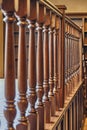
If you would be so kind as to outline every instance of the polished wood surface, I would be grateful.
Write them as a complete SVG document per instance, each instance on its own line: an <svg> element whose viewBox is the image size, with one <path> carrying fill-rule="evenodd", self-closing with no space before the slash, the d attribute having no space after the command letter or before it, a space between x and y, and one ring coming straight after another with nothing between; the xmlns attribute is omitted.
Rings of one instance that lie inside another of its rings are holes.
<svg viewBox="0 0 87 130"><path fill-rule="evenodd" d="M45 119L46 117L45 122L50 122L50 113L51 115L50 111L51 113L50 106L50 102L48 97L49 85L49 52L48 37L48 30L50 23L50 11L48 10L46 10L46 18L45 23L43 27L43 83L44 91L43 98L43 102L45 106Z"/></svg>
<svg viewBox="0 0 87 130"><path fill-rule="evenodd" d="M5 22L6 27L5 30L5 100L4 115L7 121L7 128L8 130L10 129L14 130L14 128L13 124L16 114L15 103L14 105L15 99L14 101L15 95L15 73L14 58L14 48L13 43L14 45L13 32L13 24L15 19L14 16L14 2L13 2L9 0L7 5L5 0L4 0L2 4L2 8L4 12L3 12L5 16L4 20ZM12 5L10 9L9 7L9 3L10 4Z"/></svg>
<svg viewBox="0 0 87 130"><path fill-rule="evenodd" d="M57 82L58 84L57 71L57 32L55 28L54 29L53 38L54 36L53 41L53 46L54 58L53 57L54 61L54 78L53 76L54 82L54 91L53 89L54 93L56 105L56 109L58 110L58 104L57 99L58 95Z"/></svg>
<svg viewBox="0 0 87 130"><path fill-rule="evenodd" d="M42 130L44 130L44 105L42 101L43 95L43 43L42 36L42 32L44 17L45 13L44 12L44 6L42 5L38 2L37 4L37 8L39 16L38 14L37 17L37 23L36 27L37 33L37 48L36 52L37 50L36 55L36 91L37 95L36 106L36 111L38 112L39 116L39 128L37 129Z"/></svg>
<svg viewBox="0 0 87 130"><path fill-rule="evenodd" d="M16 16L18 20L18 23L17 23L19 26L19 40L18 55L18 60L19 58L18 63L18 88L19 92L18 105L20 111L20 115L19 124L18 124L16 129L18 130L22 129L21 130L25 129L23 130L27 130L28 126L27 121L27 119L25 115L26 115L26 110L28 105L27 96L26 98L27 86L27 65L26 50L26 45L25 32L25 28L27 24L26 20L27 10L26 12L27 6L27 1L23 2L25 1L23 0L20 2L19 0L19 5L17 13L16 11Z"/></svg>
<svg viewBox="0 0 87 130"><path fill-rule="evenodd" d="M55 97L54 97L53 89L54 89L54 80L53 81L54 73L53 72L54 69L53 69L54 68L53 59L55 59L53 58L55 56L53 55L53 30L55 25L55 18L54 21L53 21L53 17L52 16L53 14L51 13L51 17L52 17L52 19L51 19L51 25L49 29L49 99L51 103L51 115L53 116L53 115L55 115L55 109L56 109L56 102L55 102ZM53 21L53 22L52 21ZM54 24L53 24L54 23Z"/></svg>
<svg viewBox="0 0 87 130"><path fill-rule="evenodd" d="M22 129L25 130L50 130L48 129L57 130L77 130L81 128L81 123L83 116L82 117L83 112L82 105L83 107L82 101L83 103L82 94L82 79L81 75L82 71L81 66L82 66L81 53L80 49L82 46L82 39L81 35L82 33L80 28L72 22L69 18L65 16L65 7L63 6L60 10L55 6L48 1L39 0L30 0L26 1L22 0L18 2L18 10L14 11L14 5L12 1L8 0L8 3L11 2L12 5L10 9L9 4L5 5L6 0L4 0L1 7L4 15L6 33L5 38L6 43L5 44L5 101L6 99L4 110L4 114L7 121L7 130L13 129L18 130ZM18 62L18 82L17 87L18 85L18 92L17 105L15 108L14 98L15 100L15 94L17 94L17 91L15 91L15 71L16 67L14 61L14 49L16 48L15 54ZM16 31L13 36L13 31L14 20L18 27ZM17 35L19 40L18 44L15 45L14 40L14 35ZM26 39L26 35L27 37L28 44L27 46ZM14 126L15 116L16 118L16 123ZM18 58L17 56L16 52L18 54ZM18 112L16 116L16 111ZM81 112L80 109L80 105L81 107Z"/></svg>

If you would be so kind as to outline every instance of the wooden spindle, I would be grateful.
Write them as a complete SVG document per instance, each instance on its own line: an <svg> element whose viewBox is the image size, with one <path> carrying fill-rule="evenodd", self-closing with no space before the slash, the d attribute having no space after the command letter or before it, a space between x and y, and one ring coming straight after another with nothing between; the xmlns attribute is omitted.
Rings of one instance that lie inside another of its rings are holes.
<svg viewBox="0 0 87 130"><path fill-rule="evenodd" d="M57 68L57 72L58 82L57 86L58 84L58 90L60 87L60 58L61 60L60 56L61 58L60 53L61 55L60 50L61 36L61 32L60 25L61 27L60 17L57 17L56 20L56 27L58 31L56 32L58 32L57 39L57 50L58 48L57 55L57 66L58 64Z"/></svg>
<svg viewBox="0 0 87 130"><path fill-rule="evenodd" d="M58 69L57 75L58 81L57 85L58 91L58 99L57 97L58 101L57 100L58 104L58 111L60 107L61 98L60 100L60 96L61 82L61 18L59 17L57 18L56 19L56 29L58 29L57 40L57 50L58 48L57 53L57 59L58 57L57 62L57 71Z"/></svg>
<svg viewBox="0 0 87 130"><path fill-rule="evenodd" d="M61 86L60 93L61 99L60 97L61 101L60 106L62 109L64 105L64 79L65 79L64 75L65 71L64 73L65 69L64 71L65 64L64 66L65 61L64 60L65 46L64 47L65 43L65 14L66 6L64 6L58 5L60 6L56 6L62 11L63 15L63 17L61 23L62 21L61 25L62 23L61 29L62 29L61 33L62 33L61 37L62 35L61 39L62 37L61 42Z"/></svg>
<svg viewBox="0 0 87 130"><path fill-rule="evenodd" d="M29 26L28 25L29 31L29 52L28 59L29 57L28 70L28 86L29 90L28 93L29 107L29 111L28 109L29 113L28 118L30 125L30 130L37 130L37 116L35 108L36 94L36 56L35 52L36 54L35 47L35 29L36 13L36 0L31 0L27 1L29 2L27 5L28 9L28 13L27 11L28 16L28 20ZM33 11L32 9L33 7Z"/></svg>
<svg viewBox="0 0 87 130"><path fill-rule="evenodd" d="M1 7L3 11L3 13L5 16L4 20L5 22L5 68L4 72L5 70L4 76L5 74L5 100L6 100L5 102L4 115L6 119L7 123L7 125L6 130L14 130L13 123L16 115L16 111L14 103L15 93L15 71L14 66L15 68L14 63L14 47L13 43L14 45L13 32L13 24L15 19L14 16L14 1L10 0L3 0L2 6Z"/></svg>
<svg viewBox="0 0 87 130"><path fill-rule="evenodd" d="M60 17L56 16L55 21L55 38L56 42L55 40L56 44L56 54L55 52L56 56L56 72L55 70L56 74L56 79L57 77L56 82L57 86L57 90L56 93L57 91L56 96L57 96L56 101L56 109L58 112L60 104L59 101L60 103L59 98L59 88L60 84L58 83L61 81L57 81L61 78L59 78L60 76L58 69L60 68L57 68L61 66L59 66L60 62L59 64L60 60L60 56L57 55L60 54L60 45L58 45L62 43L59 43L60 41L59 35L60 37L59 32L60 31L61 32L60 26L61 26L60 22ZM59 51L59 52L58 53L58 51ZM58 63L58 61L59 61L59 62ZM59 25L59 24L60 24L60 25Z"/></svg>
<svg viewBox="0 0 87 130"><path fill-rule="evenodd" d="M44 6L42 5L38 2L37 3L37 8L38 12L37 21L37 29L36 27L37 31L37 52L36 57L37 55L36 62L36 83L37 81L36 90L37 95L36 108L37 113L38 111L39 119L39 129L37 130L44 130L44 106L42 102L43 90L43 49L42 34L42 27L44 20Z"/></svg>
<svg viewBox="0 0 87 130"><path fill-rule="evenodd" d="M52 20L55 20L54 15L55 14L52 14L51 19L51 24L49 30L49 99L51 103L51 114L52 116L55 115L55 111L56 105L55 99L53 91L54 86L53 75L53 29L55 25L55 21Z"/></svg>
<svg viewBox="0 0 87 130"><path fill-rule="evenodd" d="M58 79L57 78L57 33L55 28L54 31L53 38L54 36L53 42L53 46L54 52L53 50L54 54L54 91L53 89L54 93L56 102L56 109L58 109L58 104L57 99L58 95L57 97L58 93L57 84Z"/></svg>
<svg viewBox="0 0 87 130"><path fill-rule="evenodd" d="M50 23L50 12L51 11L47 10L46 18L44 19L46 19L44 24L43 31L43 70L44 68L43 75L43 85L44 89L43 102L45 107L46 117L46 122L49 123L50 121L50 113L51 115L50 110L50 102L48 97L49 85L49 54L48 39L48 30Z"/></svg>
<svg viewBox="0 0 87 130"><path fill-rule="evenodd" d="M26 111L28 104L26 96L27 86L27 69L26 65L27 67L26 52L26 48L25 33L25 29L27 22L26 23L27 7L27 2L26 0L22 0L20 1L19 2L19 7L17 13L16 11L17 20L18 18L19 32L19 40L18 55L18 90L19 92L18 105L20 112L20 116L19 123L17 125L17 130L27 130L28 126L27 128L27 118L25 117Z"/></svg>

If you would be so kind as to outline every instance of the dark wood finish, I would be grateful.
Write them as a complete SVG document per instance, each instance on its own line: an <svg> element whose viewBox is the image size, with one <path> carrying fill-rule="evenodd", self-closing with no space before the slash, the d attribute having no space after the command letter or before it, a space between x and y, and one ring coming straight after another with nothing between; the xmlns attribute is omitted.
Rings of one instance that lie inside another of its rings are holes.
<svg viewBox="0 0 87 130"><path fill-rule="evenodd" d="M61 33L62 35L61 30L61 18L59 17L57 18L56 19L56 29L58 29L57 32L58 33L57 36L57 72L58 84L57 82L58 95L57 99L58 101L57 100L58 104L58 111L60 107L60 101L61 103L60 96L61 82Z"/></svg>
<svg viewBox="0 0 87 130"><path fill-rule="evenodd" d="M29 9L27 13L28 15L28 19L29 27L28 25L29 31L29 52L28 56L29 60L28 67L28 86L29 90L28 93L29 107L30 105L29 109L29 113L28 118L30 125L30 130L37 130L37 114L35 109L36 93L36 58L35 43L35 28L36 12L36 1L34 0L32 1L30 1ZM32 7L32 11L31 9Z"/></svg>
<svg viewBox="0 0 87 130"><path fill-rule="evenodd" d="M37 28L36 26L37 34L37 47L36 58L37 56L36 61L36 83L37 81L36 90L37 95L36 106L36 111L38 112L39 118L39 130L44 130L44 106L42 101L43 93L43 48L42 33L42 29L44 18L44 6L42 5L38 2L37 3L37 8L38 12L37 19Z"/></svg>
<svg viewBox="0 0 87 130"><path fill-rule="evenodd" d="M14 16L14 1L8 0L10 1L3 0L2 6L1 8L3 9L3 13L5 16L4 20L5 22L5 71L4 69L5 73L4 72L5 80L5 100L4 115L7 122L7 128L5 129L9 130L12 129L10 130L14 130L13 123L16 115L16 111L14 103L15 101L14 102L15 94L15 74L14 59L14 48L13 43L14 45L13 32L13 24L15 19ZM9 5L9 4L11 4L10 8ZM6 3L7 1L7 5Z"/></svg>
<svg viewBox="0 0 87 130"><path fill-rule="evenodd" d="M65 74L64 76L65 70L64 71L65 65L65 60L64 62L65 58L64 60L65 46L65 13L66 7L64 6L60 7L62 6L57 6L62 12L63 14L62 21L61 25L62 23L62 30L61 31L62 35L61 39L62 37L61 42L61 82L62 80L61 84L60 95L61 96L60 101L61 99L60 107L63 108L64 104L64 84Z"/></svg>
<svg viewBox="0 0 87 130"><path fill-rule="evenodd" d="M58 90L57 94L57 98L56 102L57 100L57 105L56 110L59 110L60 104L60 97L59 93L60 83L60 79L61 71L60 73L61 67L61 48L60 50L61 46L61 21L60 17L56 16L55 27L56 31L56 35L57 41L56 39L57 45L57 92Z"/></svg>
<svg viewBox="0 0 87 130"><path fill-rule="evenodd" d="M19 30L19 40L18 55L18 88L19 92L18 105L20 112L20 117L18 125L16 127L17 130L27 130L28 128L27 119L25 115L26 114L26 110L28 105L27 96L26 98L27 84L27 63L26 52L26 48L25 33L25 28L27 24L26 20L27 10L27 1L23 0L22 0L20 1L19 2L18 11L16 12L16 16L18 20Z"/></svg>
<svg viewBox="0 0 87 130"><path fill-rule="evenodd" d="M53 30L55 26L55 18L54 14L51 14L51 24L49 30L49 99L51 103L51 114L52 116L55 115L56 106L56 102L53 91L54 85L54 84L53 77L54 79L53 74L54 76L53 69L54 71L53 67L54 69L53 58Z"/></svg>
<svg viewBox="0 0 87 130"><path fill-rule="evenodd" d="M57 71L57 32L56 28L54 28L53 39L53 47L54 59L53 57L54 63L53 61L54 65L54 78L53 76L54 82L54 91L53 89L54 92L56 104L56 108L58 111L58 103L57 99L58 95L57 82L58 84ZM55 19L56 21L56 16Z"/></svg>
<svg viewBox="0 0 87 130"><path fill-rule="evenodd" d="M48 124L50 121L50 113L51 115L50 110L50 102L48 97L49 85L49 53L48 38L48 30L50 23L50 12L48 9L46 13L45 21L43 29L43 71L44 69L43 74L43 84L44 90L43 101L45 108L45 112L46 116L45 114L46 119L45 119Z"/></svg>
<svg viewBox="0 0 87 130"><path fill-rule="evenodd" d="M18 60L18 87L19 93L18 104L20 115L19 122L15 126L17 130L33 130L56 129L60 130L69 129L80 129L82 117L82 107L80 96L81 98L82 86L82 80L80 76L81 72L81 55L79 51L81 46L81 41L80 37L82 33L80 29L67 17L65 15L65 6L59 6L61 9L61 14L57 8L48 1L28 0L29 1L19 0L19 7L15 15L17 19L19 26L19 37ZM4 111L4 114L7 121L7 130L14 130L13 123L16 115L16 111L14 103L15 93L15 82L14 59L13 36L13 23L15 19L14 16L14 6L13 1L9 0L8 1L4 0L2 5L3 13L5 16L6 28L5 65L5 95L6 103ZM26 23L30 24L28 26L29 29L27 31L29 35L29 39L28 70L28 76L27 78L26 54L25 31ZM26 117L26 110L29 102L28 113L27 118ZM28 82L28 92L27 94L28 98L28 103L26 96L27 87ZM61 110L61 112L57 111L55 110ZM58 121L53 123L56 119ZM66 43L65 40L65 34L66 36ZM11 3L12 7L9 7ZM58 109L62 107L64 109ZM86 83L86 76L85 81ZM81 108L81 110L78 109ZM27 23L26 21L27 18ZM66 23L66 28L65 26ZM42 31L43 28L43 33ZM65 100L65 105L64 103ZM66 115L67 112L67 117Z"/></svg>

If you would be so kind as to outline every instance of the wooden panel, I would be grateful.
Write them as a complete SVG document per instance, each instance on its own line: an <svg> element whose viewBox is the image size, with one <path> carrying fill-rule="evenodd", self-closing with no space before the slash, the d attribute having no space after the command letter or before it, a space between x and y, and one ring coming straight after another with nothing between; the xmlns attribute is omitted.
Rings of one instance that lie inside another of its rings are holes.
<svg viewBox="0 0 87 130"><path fill-rule="evenodd" d="M3 61L3 25L2 14L0 10L0 78L3 78L3 64L4 66Z"/></svg>

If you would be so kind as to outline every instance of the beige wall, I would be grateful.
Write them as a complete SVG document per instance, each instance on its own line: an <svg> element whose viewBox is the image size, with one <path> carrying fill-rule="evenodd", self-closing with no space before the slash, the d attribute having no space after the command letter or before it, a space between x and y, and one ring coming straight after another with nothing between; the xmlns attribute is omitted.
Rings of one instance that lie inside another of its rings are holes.
<svg viewBox="0 0 87 130"><path fill-rule="evenodd" d="M74 12L84 12L82 13L87 12L87 0L48 0L55 4L56 2L56 5L66 5L67 7L67 11L65 12L71 12L69 13Z"/></svg>
<svg viewBox="0 0 87 130"><path fill-rule="evenodd" d="M4 77L3 76L3 27L2 14L0 10L0 78Z"/></svg>

